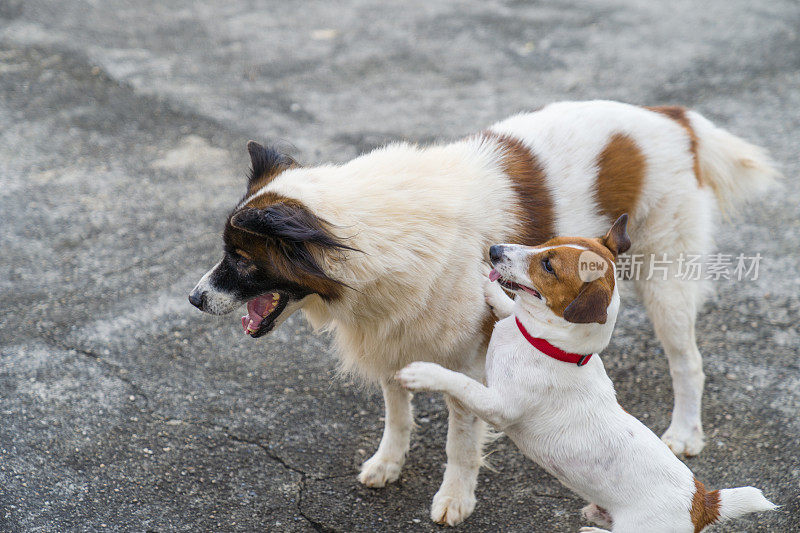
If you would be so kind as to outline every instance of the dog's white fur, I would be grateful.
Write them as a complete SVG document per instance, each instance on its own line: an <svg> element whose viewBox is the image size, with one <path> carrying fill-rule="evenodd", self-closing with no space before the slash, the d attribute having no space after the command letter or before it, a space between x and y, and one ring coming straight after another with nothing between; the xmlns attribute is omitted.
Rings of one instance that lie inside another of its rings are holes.
<svg viewBox="0 0 800 533"><path fill-rule="evenodd" d="M482 285L485 255L490 244L509 241L519 224L514 208L516 198L510 179L502 170L503 148L482 136L475 136L451 144L424 147L393 143L342 165L287 169L253 196L271 191L300 201L314 213L330 222L346 243L364 252L325 258L326 272L354 288L330 303L312 295L302 309L315 327L333 332L345 368L382 385L386 407L386 428L377 453L363 465L359 480L374 488L396 480L403 465L413 422L409 395L390 381L394 372L413 361L432 361L481 379L486 345L480 327L487 314ZM642 191L631 222L634 253L709 253L716 199L726 202L748 196L772 180L775 173L762 151L713 126L694 112L689 115L699 138L700 163L711 189L698 186L686 131L673 120L645 109L609 101L554 103L537 112L517 115L493 126L490 130L520 139L546 168L546 184L554 199L557 234L594 236L610 222L601 213L594 197L597 156L615 133L630 135L646 157L647 170ZM674 452L698 453L703 445L700 406L704 375L694 336L695 315L702 298L704 284L673 279L636 282L670 362L676 392L672 423L663 437ZM441 488L434 498L432 516L435 521L458 524L472 512L478 468L481 462L482 421L448 400L450 415L447 446L448 462Z"/></svg>
<svg viewBox="0 0 800 533"><path fill-rule="evenodd" d="M397 380L411 391L425 390L445 392L498 430L505 432L522 452L591 504L584 509L585 516L606 527L611 527L601 508L612 518L614 533L675 533L696 531L690 515L695 487L693 474L658 437L617 403L615 391L599 356L595 355L582 367L553 359L533 347L520 333L513 317L518 318L532 336L542 338L564 350L581 354L601 352L609 342L620 305L618 290L615 286L605 323L574 324L553 313L543 300L520 291L513 303L495 283L487 283L487 298L498 314L510 315L496 325L486 358L486 385L434 363L416 362L397 372ZM719 519L724 519L755 511L775 508L757 488L745 487L720 491ZM533 286L526 274L528 249L511 247L506 254L507 269L516 283ZM599 528L586 528L581 531L607 531Z"/></svg>

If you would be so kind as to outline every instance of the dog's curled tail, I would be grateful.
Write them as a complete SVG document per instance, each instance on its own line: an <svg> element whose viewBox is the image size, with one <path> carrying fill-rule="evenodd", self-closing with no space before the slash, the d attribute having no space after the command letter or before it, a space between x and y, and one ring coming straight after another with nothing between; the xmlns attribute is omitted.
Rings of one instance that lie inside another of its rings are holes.
<svg viewBox="0 0 800 533"><path fill-rule="evenodd" d="M765 498L761 490L751 486L735 488L715 490L707 492L703 484L695 479L696 488L692 502L691 513L691 519L697 533L708 525L738 517L752 512L774 510L777 506Z"/></svg>
<svg viewBox="0 0 800 533"><path fill-rule="evenodd" d="M723 212L729 212L737 202L751 199L777 185L780 173L765 150L746 141L716 126L697 112L689 111L687 114L697 139L697 152L700 184L711 187Z"/></svg>

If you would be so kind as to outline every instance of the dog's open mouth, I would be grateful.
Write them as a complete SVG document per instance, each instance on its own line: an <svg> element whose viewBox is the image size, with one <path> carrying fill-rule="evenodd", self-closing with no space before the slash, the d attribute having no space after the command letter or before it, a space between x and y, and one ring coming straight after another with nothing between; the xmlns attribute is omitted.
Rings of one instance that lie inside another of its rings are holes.
<svg viewBox="0 0 800 533"><path fill-rule="evenodd" d="M247 302L247 310L248 314L242 317L242 323L245 333L254 338L257 338L271 331L275 325L275 321L285 308L288 302L288 298L277 292L272 292L255 298Z"/></svg>
<svg viewBox="0 0 800 533"><path fill-rule="evenodd" d="M532 288L518 284L512 281L503 279L501 275L494 269L492 269L489 275L490 281L498 281L498 284L505 289L512 292L523 291L528 293L542 300L541 294L536 290Z"/></svg>

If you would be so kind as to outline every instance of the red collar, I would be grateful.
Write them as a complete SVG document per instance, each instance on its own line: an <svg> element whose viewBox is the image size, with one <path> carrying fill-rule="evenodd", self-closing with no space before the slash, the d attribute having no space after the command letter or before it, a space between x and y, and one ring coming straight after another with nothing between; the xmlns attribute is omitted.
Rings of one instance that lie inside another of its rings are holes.
<svg viewBox="0 0 800 533"><path fill-rule="evenodd" d="M586 364L593 354L584 355L580 354L566 352L554 346L544 339L538 338L531 336L517 317L515 317L516 323L520 331L527 341L538 350L552 358L564 362L575 364L580 367Z"/></svg>

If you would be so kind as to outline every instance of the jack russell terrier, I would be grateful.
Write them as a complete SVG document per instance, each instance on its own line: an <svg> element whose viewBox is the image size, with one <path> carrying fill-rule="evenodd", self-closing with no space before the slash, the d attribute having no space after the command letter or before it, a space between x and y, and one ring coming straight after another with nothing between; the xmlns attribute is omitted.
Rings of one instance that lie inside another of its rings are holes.
<svg viewBox="0 0 800 533"><path fill-rule="evenodd" d="M490 248L493 269L486 285L486 299L501 319L493 331L486 359L486 386L465 375L428 362L415 362L400 370L395 377L405 389L446 392L489 424L506 433L524 454L559 479L561 483L591 503L582 510L585 518L616 533L698 532L710 524L751 512L776 508L757 488L747 487L709 491L651 430L621 408L598 353L608 346L621 301L615 283L614 260L631 245L626 231L627 215L622 215L603 238L554 238L539 246L497 245ZM517 296L513 302L494 281ZM587 526L582 532L608 532Z"/></svg>

